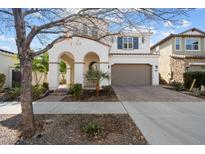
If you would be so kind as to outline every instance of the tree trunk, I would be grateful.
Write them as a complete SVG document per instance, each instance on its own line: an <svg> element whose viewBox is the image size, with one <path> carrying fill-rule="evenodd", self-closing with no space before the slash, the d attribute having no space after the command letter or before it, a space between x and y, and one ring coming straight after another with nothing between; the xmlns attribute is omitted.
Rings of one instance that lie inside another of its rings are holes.
<svg viewBox="0 0 205 154"><path fill-rule="evenodd" d="M30 134L32 137L34 130L34 118L33 114L32 97L32 60L29 58L22 58L25 60L21 60L21 99L22 117L22 121L23 129L25 132L30 131L31 134Z"/></svg>
<svg viewBox="0 0 205 154"><path fill-rule="evenodd" d="M100 88L98 81L96 84L96 96L98 97L99 96L99 92Z"/></svg>
<svg viewBox="0 0 205 154"><path fill-rule="evenodd" d="M30 48L30 44L26 44L26 30L24 18L22 11L22 9L18 8L14 8L12 9L13 13L15 22L16 36L16 42L18 50L19 60L20 58L21 74L21 98L22 118L21 123L22 121L23 129L22 136L25 137L31 137L34 135L35 131L34 120L32 102L32 61L33 59Z"/></svg>

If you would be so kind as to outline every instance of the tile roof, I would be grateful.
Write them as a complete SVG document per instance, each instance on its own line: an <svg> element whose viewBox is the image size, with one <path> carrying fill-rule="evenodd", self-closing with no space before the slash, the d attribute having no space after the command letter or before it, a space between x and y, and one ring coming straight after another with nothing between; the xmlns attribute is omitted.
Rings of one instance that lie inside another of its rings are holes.
<svg viewBox="0 0 205 154"><path fill-rule="evenodd" d="M152 55L159 55L159 54L145 53L111 53L108 55L145 55L143 56Z"/></svg>
<svg viewBox="0 0 205 154"><path fill-rule="evenodd" d="M205 59L205 54L199 54L193 55L187 54L189 55L182 55L174 54L170 56L173 58L184 58L188 59L193 58L201 59Z"/></svg>

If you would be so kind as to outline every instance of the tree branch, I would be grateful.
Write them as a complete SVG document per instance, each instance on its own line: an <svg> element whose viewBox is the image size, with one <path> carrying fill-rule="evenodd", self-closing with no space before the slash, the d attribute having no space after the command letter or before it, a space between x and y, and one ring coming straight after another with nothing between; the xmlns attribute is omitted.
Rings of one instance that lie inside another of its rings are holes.
<svg viewBox="0 0 205 154"><path fill-rule="evenodd" d="M5 13L5 14L13 16L14 15L10 12L2 9L0 9L0 13Z"/></svg>
<svg viewBox="0 0 205 154"><path fill-rule="evenodd" d="M70 38L66 36L61 36L55 39L50 43L43 49L32 53L33 58L34 57L37 56L46 52L53 47L54 44L66 38Z"/></svg>
<svg viewBox="0 0 205 154"><path fill-rule="evenodd" d="M40 9L35 8L37 9L32 8L28 10L23 13L23 17L28 16L26 15L32 14L40 11L38 10Z"/></svg>

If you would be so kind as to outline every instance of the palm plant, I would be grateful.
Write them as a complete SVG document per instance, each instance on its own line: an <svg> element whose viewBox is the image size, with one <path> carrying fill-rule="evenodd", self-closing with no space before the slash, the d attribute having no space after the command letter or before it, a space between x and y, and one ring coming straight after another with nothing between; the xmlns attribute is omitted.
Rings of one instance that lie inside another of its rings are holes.
<svg viewBox="0 0 205 154"><path fill-rule="evenodd" d="M34 59L32 65L32 70L34 74L35 78L34 77L35 81L35 84L38 85L42 78L44 75L44 77L43 81L46 82L46 80L48 72L48 65L49 61L48 57L48 53L44 53L46 54L43 54L35 58ZM38 76L38 72L40 72L41 73L39 77Z"/></svg>
<svg viewBox="0 0 205 154"><path fill-rule="evenodd" d="M62 77L63 83L65 82L66 68L66 64L62 61L60 61L60 69L59 70Z"/></svg>
<svg viewBox="0 0 205 154"><path fill-rule="evenodd" d="M89 80L96 80L96 96L99 96L100 84L104 79L107 79L108 80L110 76L109 75L108 73L103 72L99 70L91 69L90 69L86 72L85 77Z"/></svg>

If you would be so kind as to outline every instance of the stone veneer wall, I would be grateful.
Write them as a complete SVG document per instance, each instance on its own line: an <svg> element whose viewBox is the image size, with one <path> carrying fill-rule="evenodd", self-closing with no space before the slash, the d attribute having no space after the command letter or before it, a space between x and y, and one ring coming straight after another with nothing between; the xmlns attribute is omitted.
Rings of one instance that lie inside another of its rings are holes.
<svg viewBox="0 0 205 154"><path fill-rule="evenodd" d="M205 63L205 58L203 59L187 58L175 58L171 57L170 61L172 76L173 74L171 81L183 82L183 74L186 70L187 67L189 67L189 63Z"/></svg>
<svg viewBox="0 0 205 154"><path fill-rule="evenodd" d="M182 82L183 82L183 74L185 71L185 63L184 59L175 58L171 57L170 61L171 69L172 76L171 81Z"/></svg>

